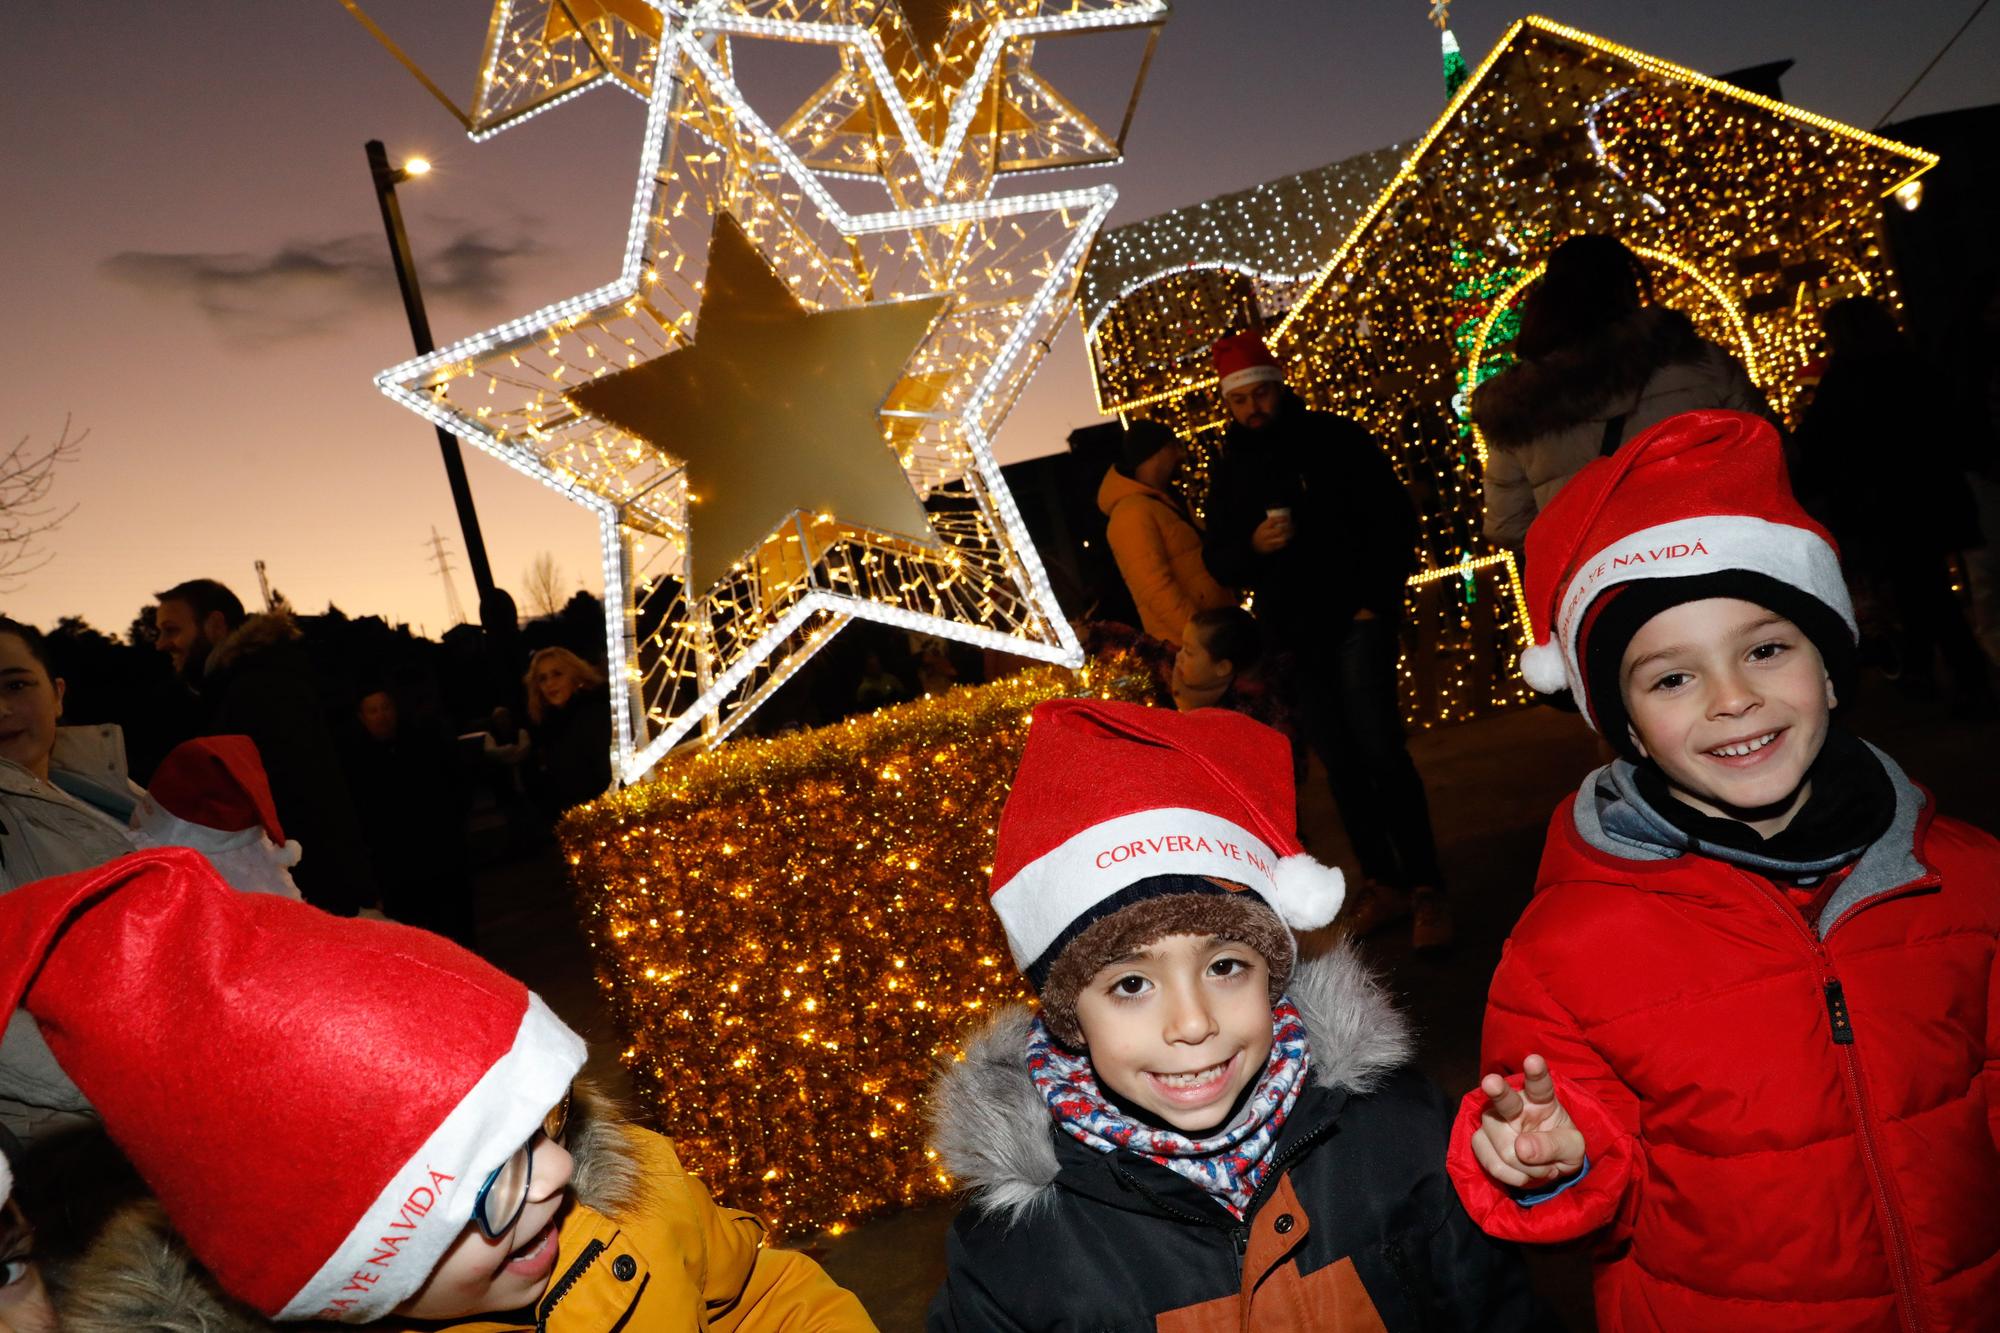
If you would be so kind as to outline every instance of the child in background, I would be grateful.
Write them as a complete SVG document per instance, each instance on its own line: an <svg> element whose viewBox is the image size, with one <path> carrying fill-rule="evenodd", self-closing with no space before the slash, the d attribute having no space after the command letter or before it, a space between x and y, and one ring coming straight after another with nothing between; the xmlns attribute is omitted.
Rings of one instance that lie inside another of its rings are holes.
<svg viewBox="0 0 2000 1333"><path fill-rule="evenodd" d="M1593 1244L1600 1330L1955 1330L1994 1327L2000 1299L2000 847L1992 837L1942 816L1892 760L1831 721L1854 662L1855 620L1833 542L1790 495L1777 433L1755 416L1710 410L1673 417L1575 475L1527 533L1528 604L1547 638L1523 656L1523 675L1544 693L1566 688L1621 757L1588 777L1552 820L1534 898L1516 925L1492 981L1483 1044L1487 1076L1460 1108L1450 1170L1471 1214L1497 1238Z"/></svg>
<svg viewBox="0 0 2000 1333"><path fill-rule="evenodd" d="M1537 1319L1517 1256L1478 1233L1444 1176L1445 1104L1428 1082L1409 1069L1409 1028L1350 951L1301 962L1293 931L1326 925L1341 905L1341 875L1303 855L1293 831L1293 795L1284 739L1251 720L1219 708L1182 712L1071 698L1039 705L998 832L992 897L1016 961L1041 995L1041 1016L1012 1006L970 1039L962 1061L946 1066L932 1100L933 1144L946 1170L973 1192L950 1233L947 1279L928 1315L934 1333L1106 1329L1517 1330Z"/></svg>
<svg viewBox="0 0 2000 1333"><path fill-rule="evenodd" d="M1172 669L1171 692L1176 708L1181 711L1210 706L1231 706L1230 694L1238 679L1256 667L1262 656L1262 634L1253 617L1240 607L1230 606L1201 612L1191 617Z"/></svg>
<svg viewBox="0 0 2000 1333"><path fill-rule="evenodd" d="M1170 672L1169 691L1177 710L1185 712L1204 707L1218 707L1243 714L1285 735L1291 746L1295 781L1302 781L1306 772L1306 752L1274 680L1276 664L1266 662L1262 630L1252 615L1241 607L1230 606L1199 612L1190 621Z"/></svg>
<svg viewBox="0 0 2000 1333"><path fill-rule="evenodd" d="M197 853L177 848L133 854L98 869L33 883L0 898L0 1004L25 1007L154 1197L118 1208L84 1252L51 1271L65 1333L161 1328L250 1330L297 1322L480 1333L727 1329L844 1332L873 1329L858 1303L801 1254L764 1249L757 1219L717 1207L660 1136L619 1121L574 1086L584 1044L524 987L443 938L391 923L337 918L277 895L233 893Z"/></svg>

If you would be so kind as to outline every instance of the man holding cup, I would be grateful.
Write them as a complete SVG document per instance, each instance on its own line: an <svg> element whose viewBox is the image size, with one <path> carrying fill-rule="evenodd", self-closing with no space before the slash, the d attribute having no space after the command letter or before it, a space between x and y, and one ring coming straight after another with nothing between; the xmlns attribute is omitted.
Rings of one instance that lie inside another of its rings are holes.
<svg viewBox="0 0 2000 1333"><path fill-rule="evenodd" d="M1424 787L1405 745L1397 681L1405 580L1416 566L1417 514L1406 490L1368 430L1345 417L1307 410L1258 334L1246 331L1221 338L1211 352L1230 420L1210 483L1203 559L1218 582L1255 591L1254 609L1272 649L1295 657L1293 703L1308 742L1323 762L1363 875L1351 925L1360 933L1414 914L1413 943L1420 948L1444 947L1451 935Z"/></svg>

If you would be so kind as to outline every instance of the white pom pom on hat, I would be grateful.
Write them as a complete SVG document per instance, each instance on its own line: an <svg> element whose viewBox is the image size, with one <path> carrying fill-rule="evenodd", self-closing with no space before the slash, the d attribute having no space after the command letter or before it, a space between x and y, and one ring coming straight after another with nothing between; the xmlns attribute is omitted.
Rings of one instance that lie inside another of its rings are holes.
<svg viewBox="0 0 2000 1333"><path fill-rule="evenodd" d="M1530 646L1520 654L1519 668L1526 683L1540 694L1553 694L1567 689L1569 684L1561 649L1554 642L1542 642Z"/></svg>
<svg viewBox="0 0 2000 1333"><path fill-rule="evenodd" d="M1338 914L1345 897L1344 873L1338 868L1327 866L1307 854L1301 853L1282 858L1277 864L1274 878L1275 910L1294 931L1310 931L1329 925Z"/></svg>

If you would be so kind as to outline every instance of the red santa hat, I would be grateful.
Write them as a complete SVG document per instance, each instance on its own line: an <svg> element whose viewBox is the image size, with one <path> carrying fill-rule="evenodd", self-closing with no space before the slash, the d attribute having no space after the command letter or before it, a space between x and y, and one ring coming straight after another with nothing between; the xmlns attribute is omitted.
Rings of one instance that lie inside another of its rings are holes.
<svg viewBox="0 0 2000 1333"><path fill-rule="evenodd" d="M242 734L198 738L178 745L161 762L146 791L164 811L188 823L225 832L235 832L257 828L281 847L286 841L258 749L251 738Z"/></svg>
<svg viewBox="0 0 2000 1333"><path fill-rule="evenodd" d="M1211 350L1212 361L1223 393L1246 385L1268 381L1283 382L1283 372L1275 357L1258 334L1246 331L1225 336L1214 343Z"/></svg>
<svg viewBox="0 0 2000 1333"><path fill-rule="evenodd" d="M468 1223L479 1184L531 1136L582 1066L585 1044L519 983L438 935L390 923L338 918L286 898L232 892L197 852L171 848L135 853L93 870L33 883L0 897L0 1012L25 1007L196 1256L228 1293L275 1320L378 1319L415 1292Z"/></svg>
<svg viewBox="0 0 2000 1333"><path fill-rule="evenodd" d="M1343 876L1304 853L1296 834L1292 757L1288 741L1274 730L1230 710L1204 709L1184 713L1119 702L1066 698L1037 706L1023 757L999 824L991 901L1002 922L1015 962L1041 992L1045 1018L1056 1035L1075 1044L1074 993L1109 959L1165 934L1205 931L1244 937L1271 961L1273 994L1282 991L1296 948L1290 931L1314 929L1332 922L1344 897Z"/></svg>
<svg viewBox="0 0 2000 1333"><path fill-rule="evenodd" d="M1791 493L1779 435L1761 416L1706 409L1668 418L1605 458L1594 460L1567 482L1531 526L1526 539L1525 595L1539 641L1520 656L1521 675L1540 693L1569 690L1590 723L1612 737L1623 711L1601 678L1594 698L1584 642L1613 595L1655 609L1697 596L1736 596L1766 604L1798 621L1828 654L1835 636L1858 637L1857 623L1832 537L1808 516ZM1812 633L1823 622L1831 632Z"/></svg>
<svg viewBox="0 0 2000 1333"><path fill-rule="evenodd" d="M298 899L300 894L288 871L303 855L299 843L285 840L257 745L246 735L195 738L176 747L162 761L132 819L133 840L137 846L187 846L202 852L226 881L241 891L278 893Z"/></svg>

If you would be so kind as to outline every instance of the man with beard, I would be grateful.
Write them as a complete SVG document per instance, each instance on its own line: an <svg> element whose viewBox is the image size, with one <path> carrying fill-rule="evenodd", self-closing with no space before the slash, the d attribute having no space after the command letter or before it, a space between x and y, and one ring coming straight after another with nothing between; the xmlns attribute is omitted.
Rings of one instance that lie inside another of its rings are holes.
<svg viewBox="0 0 2000 1333"><path fill-rule="evenodd" d="M1443 948L1452 938L1423 783L1405 747L1398 689L1399 638L1406 580L1415 567L1418 524L1411 498L1368 431L1346 418L1307 410L1258 334L1246 331L1219 339L1211 353L1231 419L1211 482L1203 556L1209 570L1222 584L1255 590L1254 608L1271 648L1297 658L1295 705L1307 742L1320 756L1364 878L1350 926L1359 934L1414 914L1413 943L1420 948Z"/></svg>
<svg viewBox="0 0 2000 1333"><path fill-rule="evenodd" d="M285 614L247 615L239 598L224 585L212 579L193 579L156 594L156 648L168 654L180 678L199 699L198 735L249 735L263 760L281 825L304 851L293 876L306 900L326 910L350 917L376 898L355 811L298 629Z"/></svg>

